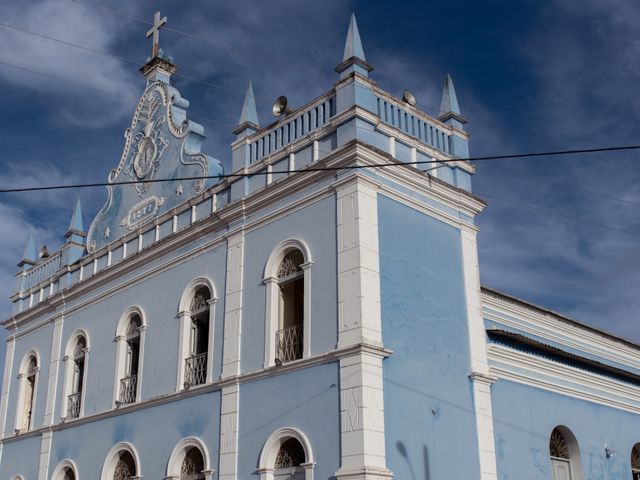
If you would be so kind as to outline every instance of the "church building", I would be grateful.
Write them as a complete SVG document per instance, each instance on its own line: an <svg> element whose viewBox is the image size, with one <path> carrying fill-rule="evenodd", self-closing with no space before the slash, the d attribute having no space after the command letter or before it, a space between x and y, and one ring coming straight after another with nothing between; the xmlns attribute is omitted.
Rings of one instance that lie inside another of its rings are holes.
<svg viewBox="0 0 640 480"><path fill-rule="evenodd" d="M373 81L354 15L349 23L344 53L328 91L293 110L282 96L274 105L275 122L265 126L259 122L252 85L248 88L231 148L231 169L223 172L222 161L201 151L205 128L189 118L189 103L170 82L178 67L158 46L158 31L166 20L155 14L152 56L140 70L146 84L125 134L122 157L111 165L105 204L88 224L78 200L59 251L38 250L36 240L30 236L18 265L12 315L3 321L7 334L0 408L0 480L48 480L211 479L220 480L632 480L640 477L640 346L480 284L475 218L487 204L472 192L473 164L469 159L469 138L451 77L446 75L438 117L421 112L409 91L398 97Z"/></svg>

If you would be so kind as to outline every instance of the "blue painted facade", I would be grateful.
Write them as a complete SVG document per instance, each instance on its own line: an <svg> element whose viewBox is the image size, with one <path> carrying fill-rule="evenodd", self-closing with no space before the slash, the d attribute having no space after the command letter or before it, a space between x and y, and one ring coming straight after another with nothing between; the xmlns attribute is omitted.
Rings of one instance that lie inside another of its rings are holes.
<svg viewBox="0 0 640 480"><path fill-rule="evenodd" d="M39 257L34 237L29 238L17 273L13 315L2 323L9 333L0 407L0 477L12 480L61 480L67 467L76 478L108 480L122 455L131 454L135 461L133 477L177 479L188 452L195 447L203 459L201 478L226 480L325 479L350 480L479 478L483 480L552 479L549 437L557 425L576 438L580 457L569 458L573 480L631 478L631 450L640 438L640 347L479 285L474 218L485 206L472 192L466 123L450 75L445 78L441 111L436 119L386 92L369 79L374 67L366 61L356 22L352 16L336 84L323 95L261 128L250 82L231 146L232 177L224 177L220 163L200 150L204 129L187 118L188 103L169 82L176 65L160 54L141 69L147 83L126 136L122 157L108 177L107 201L85 232L81 204L75 205L61 251ZM288 441L301 447L291 461ZM389 163L398 163L393 168L357 168ZM289 295L290 282L304 286ZM135 377L133 395L124 387ZM206 318L208 331L196 326ZM204 357L206 368L193 366Z"/></svg>

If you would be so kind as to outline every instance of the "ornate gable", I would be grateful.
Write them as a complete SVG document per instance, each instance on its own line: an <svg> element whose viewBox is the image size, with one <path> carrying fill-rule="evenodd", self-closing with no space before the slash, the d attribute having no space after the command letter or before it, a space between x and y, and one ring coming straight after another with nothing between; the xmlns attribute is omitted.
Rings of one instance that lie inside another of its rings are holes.
<svg viewBox="0 0 640 480"><path fill-rule="evenodd" d="M221 162L200 152L205 130L202 126L187 119L186 111L190 103L168 82L176 67L167 61L156 57L142 69L148 80L146 88L134 113L131 125L125 132L125 146L119 163L109 176L107 189L108 193L107 202L94 219L88 233L87 250L92 252L138 228L191 197L200 193L207 187L217 183L217 179L201 179L147 183L151 180L220 175L223 171ZM134 182L119 186L118 182Z"/></svg>

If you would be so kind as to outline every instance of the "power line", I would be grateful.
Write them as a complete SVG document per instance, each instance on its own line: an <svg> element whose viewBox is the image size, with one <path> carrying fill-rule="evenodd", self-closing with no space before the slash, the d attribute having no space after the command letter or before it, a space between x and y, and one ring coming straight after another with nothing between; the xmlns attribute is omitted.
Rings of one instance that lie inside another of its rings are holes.
<svg viewBox="0 0 640 480"><path fill-rule="evenodd" d="M51 41L99 55L109 57L141 67L144 65L141 62L109 52L92 48L37 32L21 27L0 21L0 26ZM173 76L185 79L193 82L202 84L209 87L223 90L241 95L246 94L244 92L213 83L182 73L176 72Z"/></svg>
<svg viewBox="0 0 640 480"><path fill-rule="evenodd" d="M464 159L458 158L438 160L428 160L412 162L391 162L373 165L357 165L333 167L322 167L287 170L273 172L261 171L250 173L238 173L170 178L125 181L119 182L101 182L35 187L24 187L0 189L0 193L15 193L37 191L79 188L89 188L103 186L108 186L155 183L179 181L237 178L265 175L303 173L365 169L377 169L390 167L441 164L463 161L473 162L549 156L558 156L632 150L640 149L640 145L631 145L627 146L614 146L595 148L540 152L471 157Z"/></svg>
<svg viewBox="0 0 640 480"><path fill-rule="evenodd" d="M38 71L22 66L1 60L0 61L0 65L7 66L19 70L69 84L79 87L93 90L138 104L139 99L123 95L98 87L78 82L43 72ZM232 125L224 123L220 121L199 115L194 114L190 112L188 116L192 118L222 126L231 129L235 128L238 125Z"/></svg>

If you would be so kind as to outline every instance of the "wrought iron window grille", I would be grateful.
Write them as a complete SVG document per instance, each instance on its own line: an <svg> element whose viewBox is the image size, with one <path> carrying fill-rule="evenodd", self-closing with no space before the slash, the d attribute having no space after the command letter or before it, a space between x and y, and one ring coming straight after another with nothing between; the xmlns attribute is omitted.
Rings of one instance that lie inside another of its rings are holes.
<svg viewBox="0 0 640 480"><path fill-rule="evenodd" d="M555 458L564 459L570 459L569 450L565 440L561 432L557 428L552 431L550 442L550 456Z"/></svg>
<svg viewBox="0 0 640 480"><path fill-rule="evenodd" d="M119 398L117 406L134 403L136 401L137 387L137 375L131 375L131 376L120 379L120 387Z"/></svg>
<svg viewBox="0 0 640 480"><path fill-rule="evenodd" d="M77 392L72 394L68 395L67 400L67 415L66 419L72 419L80 417L81 397L81 392Z"/></svg>
<svg viewBox="0 0 640 480"><path fill-rule="evenodd" d="M199 354L193 355L185 359L185 388L188 388L187 385L190 387L206 383L207 365L208 354L206 352Z"/></svg>
<svg viewBox="0 0 640 480"><path fill-rule="evenodd" d="M287 363L302 358L303 354L303 328L302 324L295 324L293 326L276 331L276 343L275 347L276 353L276 358L283 363Z"/></svg>

